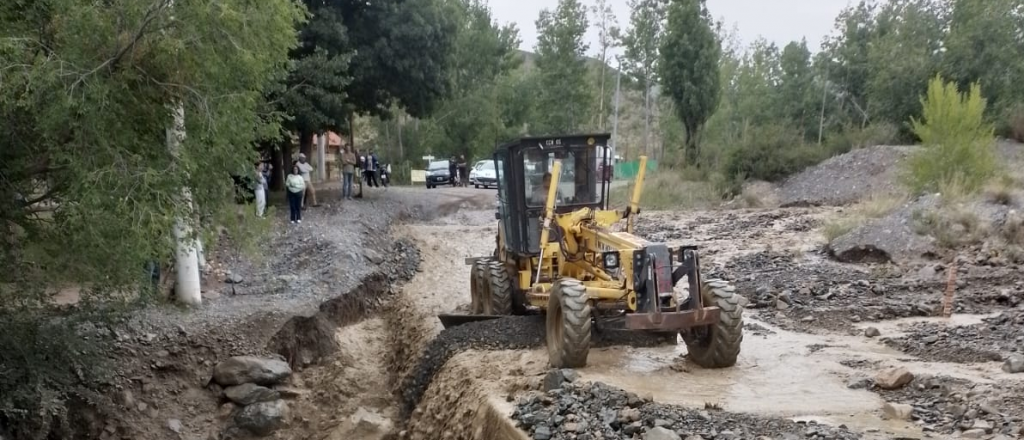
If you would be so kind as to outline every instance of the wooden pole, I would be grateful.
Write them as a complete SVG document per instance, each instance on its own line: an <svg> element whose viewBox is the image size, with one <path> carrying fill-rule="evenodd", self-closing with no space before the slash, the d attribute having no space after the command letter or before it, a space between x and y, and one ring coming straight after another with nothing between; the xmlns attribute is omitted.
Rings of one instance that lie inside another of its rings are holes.
<svg viewBox="0 0 1024 440"><path fill-rule="evenodd" d="M950 318L952 313L952 306L956 284L956 259L954 258L952 262L948 266L947 284L943 298L942 311L942 316L945 318Z"/></svg>

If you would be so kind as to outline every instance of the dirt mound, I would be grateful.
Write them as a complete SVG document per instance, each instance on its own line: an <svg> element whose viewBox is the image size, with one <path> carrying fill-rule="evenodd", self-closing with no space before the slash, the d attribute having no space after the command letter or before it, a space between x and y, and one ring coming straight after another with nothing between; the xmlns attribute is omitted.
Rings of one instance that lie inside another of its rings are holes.
<svg viewBox="0 0 1024 440"><path fill-rule="evenodd" d="M906 336L895 338L887 338L883 339L886 344L907 353L928 361L971 363L997 361L1003 360L1008 354L1024 352L1024 311L1006 311L996 317L986 318L982 324L952 327L930 323L918 323L913 325Z"/></svg>
<svg viewBox="0 0 1024 440"><path fill-rule="evenodd" d="M906 146L876 146L855 150L829 159L786 179L778 190L778 197L781 207L803 206L843 205L852 203L868 195L895 194L899 192L898 173L898 165L920 147Z"/></svg>
<svg viewBox="0 0 1024 440"><path fill-rule="evenodd" d="M861 225L847 233L834 239L827 247L830 254L839 261L855 263L883 263L888 262L905 263L926 258L935 258L939 252L934 243L935 239L917 234L916 225L918 213L936 209L938 202L938 195L927 195L905 205L884 217Z"/></svg>
<svg viewBox="0 0 1024 440"><path fill-rule="evenodd" d="M659 404L598 382L594 383L570 383L544 394L535 394L518 402L512 417L536 439L629 438L688 438L695 435L704 438L756 438L761 435L784 439L794 435L804 438L855 439L862 437L845 429L813 424L802 424L787 420L755 417L724 412L711 408L702 410ZM663 436L654 437L655 432Z"/></svg>

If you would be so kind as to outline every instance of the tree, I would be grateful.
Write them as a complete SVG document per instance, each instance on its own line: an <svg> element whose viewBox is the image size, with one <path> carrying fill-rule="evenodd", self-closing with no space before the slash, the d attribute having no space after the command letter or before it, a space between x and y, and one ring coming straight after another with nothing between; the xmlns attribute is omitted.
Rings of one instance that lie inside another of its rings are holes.
<svg viewBox="0 0 1024 440"><path fill-rule="evenodd" d="M651 92L658 79L659 49L664 28L665 12L661 0L630 0L628 4L631 9L629 28L623 38L625 70L642 88L644 100L644 153L650 155Z"/></svg>
<svg viewBox="0 0 1024 440"><path fill-rule="evenodd" d="M819 74L832 90L828 93L839 99L844 119L856 120L860 126L866 125L869 120L867 93L870 68L868 53L875 28L875 5L863 0L855 6L844 9L836 19L836 34L828 39L823 45L823 50L819 52L816 64L819 68Z"/></svg>
<svg viewBox="0 0 1024 440"><path fill-rule="evenodd" d="M587 11L578 0L560 0L554 11L544 9L536 22L539 34L536 49L536 68L540 71L537 122L533 129L546 132L572 132L581 130L589 120L593 98L589 85L585 54L590 46L583 40L588 26Z"/></svg>
<svg viewBox="0 0 1024 440"><path fill-rule="evenodd" d="M256 139L280 132L277 116L260 114L267 86L284 78L288 52L296 43L295 26L303 19L301 6L287 0L223 0L219 1L121 0L86 2L76 0L0 1L0 113L6 122L0 125L0 219L5 241L0 256L0 271L6 275L0 286L0 320L4 335L31 335L31 338L1 337L0 351L19 354L4 358L0 383L0 422L18 438L34 438L23 425L60 429L66 398L96 370L82 353L101 353L94 340L83 340L75 330L61 330L41 314L59 285L83 286L82 307L102 298L109 305L150 291L142 270L148 262L167 262L175 255L174 220L180 217L198 234L201 218L234 201L231 175L251 173ZM166 149L167 128L183 128L187 134L174 155ZM50 336L69 333L79 337L71 343ZM187 187L194 206L179 195ZM70 438L70 433L54 432L51 438ZM59 321L57 326L77 329L72 323Z"/></svg>
<svg viewBox="0 0 1024 440"><path fill-rule="evenodd" d="M687 139L686 152L687 162L693 164L697 161L700 131L716 109L721 97L719 66L721 54L721 45L711 25L710 14L702 0L674 0L669 4L667 25L661 48L661 61L660 68L662 84L673 101L677 112L686 130Z"/></svg>
<svg viewBox="0 0 1024 440"><path fill-rule="evenodd" d="M606 79L608 72L609 50L617 46L621 37L616 16L607 0L597 0L591 9L595 19L595 26L598 30L599 56L600 63L599 84L598 129L604 131L608 117L606 113L605 105L608 95L606 91Z"/></svg>
<svg viewBox="0 0 1024 440"><path fill-rule="evenodd" d="M799 42L791 42L785 46L780 56L779 98L780 113L790 120L795 126L800 128L805 136L809 137L816 133L818 118L816 100L818 94L814 92L814 73L811 63L811 54L807 46L806 39Z"/></svg>
<svg viewBox="0 0 1024 440"><path fill-rule="evenodd" d="M875 34L869 47L867 60L870 67L866 88L868 103L873 119L901 125L905 133L909 134L909 127L905 122L921 111L920 96L924 94L928 86L928 78L933 77L939 71L945 24L941 3L935 0L894 0L882 6L876 17Z"/></svg>

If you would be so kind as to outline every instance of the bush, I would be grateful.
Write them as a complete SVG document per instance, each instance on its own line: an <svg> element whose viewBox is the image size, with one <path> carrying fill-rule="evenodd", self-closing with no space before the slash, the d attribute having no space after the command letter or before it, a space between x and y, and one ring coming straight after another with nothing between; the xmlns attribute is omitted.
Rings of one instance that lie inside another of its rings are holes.
<svg viewBox="0 0 1024 440"><path fill-rule="evenodd" d="M829 135L825 142L825 146L831 155L839 155L857 149L879 145L889 145L898 143L900 137L898 127L892 124L884 122L870 124L863 128L856 126L848 126L839 132Z"/></svg>
<svg viewBox="0 0 1024 440"><path fill-rule="evenodd" d="M826 240L830 243L837 238L870 221L885 217L907 202L908 198L903 195L877 195L861 201L850 208L840 216L826 222L821 229Z"/></svg>
<svg viewBox="0 0 1024 440"><path fill-rule="evenodd" d="M1006 136L1019 142L1024 142L1024 105L1017 105L1008 112L1006 119L1007 126L1005 128Z"/></svg>
<svg viewBox="0 0 1024 440"><path fill-rule="evenodd" d="M723 166L723 172L729 177L739 182L745 179L752 179L770 181L777 181L789 175L800 171L823 160L829 156L827 151L819 147L806 144L801 136L796 130L780 125L769 125L748 130L735 145L727 151Z"/></svg>
<svg viewBox="0 0 1024 440"><path fill-rule="evenodd" d="M720 194L711 183L703 181L693 181L685 180L679 171L667 169L646 175L641 198L640 209L667 210L701 208L710 208L721 202ZM610 197L610 206L626 206L632 194L633 187L632 182L628 185L612 189Z"/></svg>
<svg viewBox="0 0 1024 440"><path fill-rule="evenodd" d="M912 130L921 140L924 147L922 151L909 158L906 176L907 185L915 192L935 191L946 182L956 181L968 193L973 193L980 189L996 171L997 165L994 149L994 129L984 118L986 103L977 84L973 84L967 94L961 93L953 83L945 83L939 76L930 82L926 97L922 98L923 120L912 119Z"/></svg>

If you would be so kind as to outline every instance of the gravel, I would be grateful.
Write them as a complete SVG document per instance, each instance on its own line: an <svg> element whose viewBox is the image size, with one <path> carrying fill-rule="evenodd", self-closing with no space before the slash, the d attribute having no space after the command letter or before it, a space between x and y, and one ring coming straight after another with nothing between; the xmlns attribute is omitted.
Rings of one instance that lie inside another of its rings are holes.
<svg viewBox="0 0 1024 440"><path fill-rule="evenodd" d="M920 147L908 146L875 146L851 151L846 154L834 157L793 176L784 181L778 190L780 205L784 207L796 206L846 205L855 202L869 195L894 194L901 190L898 178L898 165Z"/></svg>
<svg viewBox="0 0 1024 440"><path fill-rule="evenodd" d="M797 437L815 439L857 439L861 436L843 427L798 423L781 419L755 417L748 415L728 413L712 408L701 410L661 404L598 382L594 383L567 383L562 388L543 393L534 393L518 400L512 417L533 439L576 440L649 438L673 438L667 433L673 433L681 438L693 436L710 439L752 439L762 435L777 438Z"/></svg>
<svg viewBox="0 0 1024 440"><path fill-rule="evenodd" d="M899 350L927 361L967 363L1002 361L1012 354L1024 354L1024 311L1020 310L1005 311L996 317L983 319L983 323L973 325L952 327L933 323L916 323L911 325L906 336L882 339L886 344Z"/></svg>
<svg viewBox="0 0 1024 440"><path fill-rule="evenodd" d="M907 386L897 390L876 390L886 401L911 405L913 409L911 419L927 433L967 436L975 434L966 432L976 429L982 429L983 433L1005 436L1009 438L1020 438L1024 433L1024 387L1017 385L996 386L973 383L962 379L940 376L921 376L917 377Z"/></svg>

